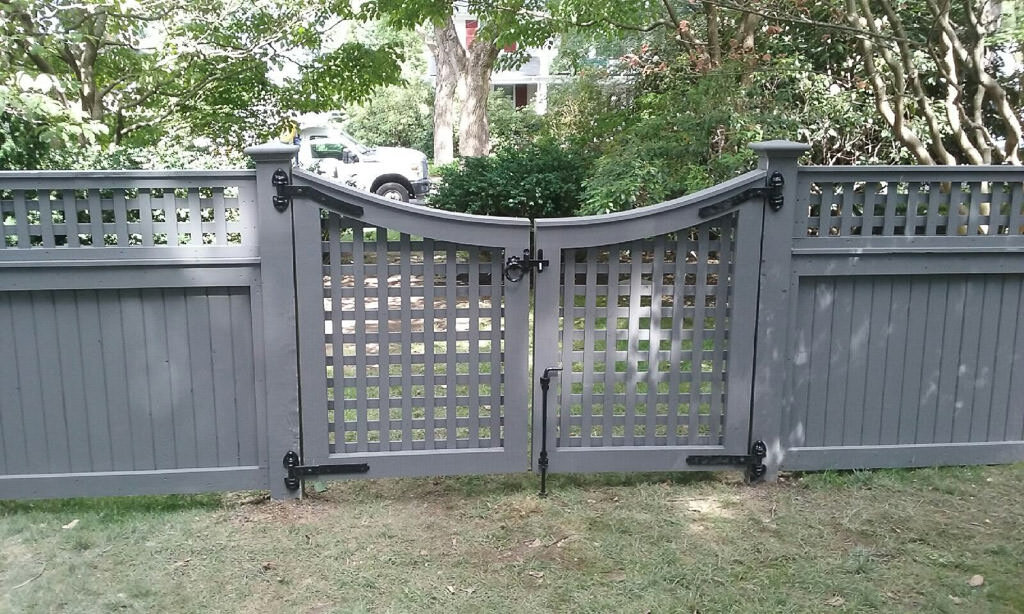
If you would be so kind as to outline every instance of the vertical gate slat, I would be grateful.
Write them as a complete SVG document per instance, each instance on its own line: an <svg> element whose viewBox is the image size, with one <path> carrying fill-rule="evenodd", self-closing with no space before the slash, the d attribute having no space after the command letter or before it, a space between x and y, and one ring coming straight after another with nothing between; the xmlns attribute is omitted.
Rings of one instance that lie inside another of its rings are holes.
<svg viewBox="0 0 1024 614"><path fill-rule="evenodd" d="M938 410L936 416L934 443L949 443L953 441L953 425L958 396L957 387L960 363L960 350L962 343L962 334L964 314L965 286L963 279L952 278L948 280L946 309L942 321L944 328L944 339L940 372Z"/></svg>
<svg viewBox="0 0 1024 614"><path fill-rule="evenodd" d="M158 469L170 469L175 467L174 423L175 419L172 402L173 383L171 379L169 348L169 338L167 326L166 291L161 289L143 289L143 310L147 340L147 361L150 380L151 403L154 429L154 450ZM230 330L230 323L226 319L217 323L220 330L226 332ZM224 382L231 383L234 377L234 368L224 373ZM231 347L225 334L223 348ZM229 427L224 429L224 435L231 431Z"/></svg>
<svg viewBox="0 0 1024 614"><path fill-rule="evenodd" d="M907 284L892 282L892 301L889 307L888 321L891 325L891 330L886 358L880 444L885 445L896 444L898 440L900 412L902 405L902 369L905 359L907 332L910 304L910 290Z"/></svg>
<svg viewBox="0 0 1024 614"><path fill-rule="evenodd" d="M446 449L453 449L457 447L456 393L457 383L457 303L457 249L455 244L447 243L445 253L445 310L447 321L445 338L446 356L446 374L445 378L446 406Z"/></svg>
<svg viewBox="0 0 1024 614"><path fill-rule="evenodd" d="M941 183L932 181L928 183L928 205L927 218L925 232L926 236L934 236L938 234L938 228L941 218L939 209L942 201L942 196Z"/></svg>
<svg viewBox="0 0 1024 614"><path fill-rule="evenodd" d="M952 236L966 234L964 223L967 215L960 210L963 204L964 196L962 185L958 180L951 183L950 193L948 222L946 234Z"/></svg>
<svg viewBox="0 0 1024 614"><path fill-rule="evenodd" d="M93 290L78 290L76 294L77 321L82 354L84 393L83 400L89 432L90 452L92 471L108 471L113 469L113 455L110 438L111 425L109 419L110 402L107 392L104 372L112 367L105 364L102 349L103 342L101 334L100 317L97 292Z"/></svg>
<svg viewBox="0 0 1024 614"><path fill-rule="evenodd" d="M413 445L412 420L412 367L411 358L413 345L411 338L412 319L411 290L412 279L411 268L412 254L409 234L401 233L399 247L400 259L400 282L401 339L402 351L401 365L402 391L402 441L404 449L412 449Z"/></svg>
<svg viewBox="0 0 1024 614"><path fill-rule="evenodd" d="M658 394L661 381L660 362L659 358L660 354L663 282L663 263L665 256L665 244L664 235L659 235L654 238L652 249L651 305L650 309L647 384L648 388L646 402L645 441L649 445L657 444L657 434L656 421L658 414Z"/></svg>
<svg viewBox="0 0 1024 614"><path fill-rule="evenodd" d="M424 272L423 276L424 298L424 377L425 431L427 449L435 449L436 429L436 405L435 390L436 380L434 363L435 353L435 313L434 309L435 301L435 293L434 248L432 239L423 237L423 254Z"/></svg>
<svg viewBox="0 0 1024 614"><path fill-rule="evenodd" d="M19 411L24 420L25 440L27 451L27 465L30 473L41 473L49 470L50 449L51 443L47 435L47 418L44 388L53 388L49 362L46 351L57 351L56 347L43 345L40 333L36 328L31 292L0 292L0 324L4 321L3 313L10 314L9 326L0 338L13 340L13 344L8 351L13 353L13 360L6 360L0 369L15 368L17 378L20 382L20 400ZM11 391L14 387L0 383L0 390ZM0 398L0 407L9 402L11 398ZM0 413L10 416L10 412L0 409ZM9 304L4 308L5 296ZM7 434L7 429L3 428L3 434Z"/></svg>
<svg viewBox="0 0 1024 614"><path fill-rule="evenodd" d="M981 183L976 181L970 182L970 193L968 207L967 235L972 236L978 234L985 217L982 211L983 197L981 190Z"/></svg>
<svg viewBox="0 0 1024 614"><path fill-rule="evenodd" d="M692 335L690 401L688 428L688 444L693 445L699 444L700 434L701 399L703 394L703 367L706 295L707 285L708 229L705 225L697 228L697 246L696 277L694 287L694 313L692 321Z"/></svg>
<svg viewBox="0 0 1024 614"><path fill-rule="evenodd" d="M380 439L380 451L387 451L391 449L391 407L392 401L390 393L390 319L388 295L389 262L387 246L388 232L387 228L377 227L376 232L375 250L376 254L378 347L378 357L379 407L378 411Z"/></svg>
<svg viewBox="0 0 1024 614"><path fill-rule="evenodd" d="M884 407L884 387L888 334L893 324L888 317L888 308L892 298L892 289L891 278L877 278L872 281L872 298L869 319L870 324L865 381L864 411L861 440L863 445L876 445L880 442L881 430L881 418Z"/></svg>
<svg viewBox="0 0 1024 614"><path fill-rule="evenodd" d="M73 291L57 291L52 294L54 302L57 322L58 344L62 375L61 388L63 395L64 418L67 425L72 471L85 472L92 470L92 465L87 414L84 402L85 396L84 391L83 360L79 335L77 307Z"/></svg>
<svg viewBox="0 0 1024 614"><path fill-rule="evenodd" d="M998 326L1005 278L1001 276L987 276L983 277L984 294L982 307L979 312L975 312L974 317L981 320L981 328L978 338L978 350L975 376L973 401L971 405L972 416L968 441L977 442L988 441L987 437L991 416L994 411L992 404L993 390L992 386L995 369L1000 357L993 352L997 346L999 333Z"/></svg>
<svg viewBox="0 0 1024 614"><path fill-rule="evenodd" d="M577 251L573 249L564 249L562 253L562 283L561 310L562 320L561 333L562 351L561 364L564 370L563 375L555 380L560 397L557 435L556 440L558 446L567 446L572 445L570 418L573 405L571 401L571 382L573 378L573 345L575 337L574 308L574 278L576 266L576 257Z"/></svg>
<svg viewBox="0 0 1024 614"><path fill-rule="evenodd" d="M475 246L468 246L469 265L468 294L468 339L469 347L468 400L468 408L469 448L479 448L479 410L480 398L479 394L480 374L480 335L479 331L480 327L479 313L480 291L479 277L480 273L480 249Z"/></svg>
<svg viewBox="0 0 1024 614"><path fill-rule="evenodd" d="M976 276L968 276L964 280L965 303L962 318L962 329L958 351L959 363L956 382L956 394L953 411L952 442L969 442L974 409L974 393L975 383L978 376L981 320L985 315L984 308L985 289L983 279ZM971 299L973 309L968 313L966 302L967 297ZM976 203L972 203L972 207L976 207Z"/></svg>
<svg viewBox="0 0 1024 614"><path fill-rule="evenodd" d="M188 326L185 297L177 291L166 291L164 299L166 311L165 323L168 341L168 365L170 381L170 409L174 417L172 437L175 455L175 467L196 467L198 453L195 441L195 409L190 391L194 390L194 384L191 380L190 358L187 332ZM232 378L235 382L245 372L236 372Z"/></svg>
<svg viewBox="0 0 1024 614"><path fill-rule="evenodd" d="M788 443L796 447L809 446L808 434L811 424L811 411L820 411L820 407L813 406L811 400L811 382L815 380L815 359L814 348L816 329L815 316L817 311L816 307L817 287L810 279L798 285L797 312L797 321L804 324L795 329L797 333L793 341L793 367L791 371L793 408L798 410L791 416Z"/></svg>
<svg viewBox="0 0 1024 614"><path fill-rule="evenodd" d="M898 187L899 183L895 181L885 182L886 188L886 192L883 227L881 234L884 236L890 236L895 235L896 213L898 198Z"/></svg>
<svg viewBox="0 0 1024 614"><path fill-rule="evenodd" d="M917 230L920 225L923 232L925 226L922 222L926 221L926 214L923 220L918 211L918 210L923 201L923 195L920 190L921 186L921 182L909 182L907 185L907 208L904 234L908 236L920 234Z"/></svg>
<svg viewBox="0 0 1024 614"><path fill-rule="evenodd" d="M853 183L844 186L842 197L840 228L840 236L851 236L853 227L854 217L854 208L855 192Z"/></svg>
<svg viewBox="0 0 1024 614"><path fill-rule="evenodd" d="M355 323L355 375L357 451L365 453L368 449L368 405L366 385L368 378L366 354L367 348L365 323L366 319L365 296L366 264L364 250L364 226L357 222L351 222L352 235L354 296L353 305L353 319Z"/></svg>
<svg viewBox="0 0 1024 614"><path fill-rule="evenodd" d="M1010 195L1007 190L1008 184L1002 181L992 181L990 191L990 209L988 234L994 235L999 234L1005 234L1008 228L1007 224L1009 217L1009 205Z"/></svg>
<svg viewBox="0 0 1024 614"><path fill-rule="evenodd" d="M30 466L27 461L28 451L26 445L27 437L27 427L23 423L28 412L24 396L19 385L18 363L20 357L15 353L13 361L10 357L11 348L7 346L8 357L0 362L0 388L3 392L4 398L0 398L0 441L2 448L0 455L0 471L7 475L14 475L30 473ZM0 296L0 338L13 340L15 333L15 323L12 297L13 293L3 292Z"/></svg>
<svg viewBox="0 0 1024 614"><path fill-rule="evenodd" d="M186 294L186 318L191 372L190 376L194 389L193 403L196 408L194 426L196 433L196 464L201 467L218 466L216 410L217 397L215 393L214 368L212 344L212 333L208 297L205 289L190 289Z"/></svg>
<svg viewBox="0 0 1024 614"><path fill-rule="evenodd" d="M921 382L922 389L918 406L918 416L915 435L911 443L924 444L933 442L938 405L939 378L944 332L943 324L946 305L946 281L941 279L926 278L928 293L927 311L919 315L925 322L924 327L931 333L924 336L922 351Z"/></svg>
<svg viewBox="0 0 1024 614"><path fill-rule="evenodd" d="M69 440L67 425L64 418L62 385L47 385L47 381L42 381L43 412L45 421L48 446L49 472L72 472ZM57 327L57 314L52 291L34 291L29 294L31 301L31 312L36 334L37 348L60 348ZM51 378L53 382L63 382L63 375L59 356L52 356L42 350L37 353L38 365L38 372Z"/></svg>
<svg viewBox="0 0 1024 614"><path fill-rule="evenodd" d="M604 387L604 406L602 418L602 446L612 446L613 429L616 401L616 368L618 316L619 268L620 252L618 248L611 245L608 249L608 275L606 293L606 313Z"/></svg>
<svg viewBox="0 0 1024 614"><path fill-rule="evenodd" d="M626 386L625 445L643 445L636 443L636 427L635 422L637 411L637 403L639 376L638 363L633 359L639 352L642 268L643 262L643 245L641 241L633 241L630 245L630 275L627 350L625 354L626 372Z"/></svg>
<svg viewBox="0 0 1024 614"><path fill-rule="evenodd" d="M687 251L685 247L684 231L677 231L673 254L674 258L671 319L669 361L670 365L667 419L667 445L676 445L678 441L680 396L682 361L682 339L684 335L685 285Z"/></svg>
<svg viewBox="0 0 1024 614"><path fill-rule="evenodd" d="M490 443L492 447L503 445L501 428L503 408L502 398L503 364L503 335L504 327L502 319L504 300L503 271L504 253L496 249L492 254L491 270L490 305L490 363L491 367L490 380L491 391L490 400Z"/></svg>
<svg viewBox="0 0 1024 614"><path fill-rule="evenodd" d="M593 391L594 379L594 358L597 351L596 345L598 310L596 303L596 291L599 262L597 256L598 250L593 247L586 248L585 259L584 329L582 388L581 405L582 409L581 444L585 447L592 447L594 407Z"/></svg>
<svg viewBox="0 0 1024 614"><path fill-rule="evenodd" d="M723 398L726 373L725 353L726 345L726 333L729 328L727 310L729 290L732 283L732 246L735 236L735 227L734 218L730 216L721 220L716 283L713 292L715 302L714 317L713 346L711 377L710 431L711 443L717 445L723 442Z"/></svg>
<svg viewBox="0 0 1024 614"><path fill-rule="evenodd" d="M1012 405L1017 401L1009 394L1013 380L1021 378L1018 373L1015 379L1013 368L1018 336L1019 303L1021 288L1020 278L1008 276L1002 279L1003 288L998 315L998 329L999 333L994 356L995 366L992 379L991 413L988 426L986 439L990 441L1005 441L1007 436L1006 427Z"/></svg>
<svg viewBox="0 0 1024 614"><path fill-rule="evenodd" d="M188 228L190 236L189 244L195 246L203 246L202 218L199 188L192 187L188 189L187 196Z"/></svg>
<svg viewBox="0 0 1024 614"><path fill-rule="evenodd" d="M928 313L929 305L929 288L925 278L910 278L910 298L906 328L906 340L903 359L900 370L903 381L900 404L892 409L899 412L897 443L908 444L915 442L922 404L921 391L923 360L923 352L928 332L926 319L924 315Z"/></svg>
<svg viewBox="0 0 1024 614"><path fill-rule="evenodd" d="M344 281L341 251L341 216L332 212L327 218L327 242L329 290L325 290L330 299L330 334L325 333L325 343L330 345L329 354L325 346L325 353L329 360L330 369L328 405L330 414L324 417L328 419L328 451L344 452L346 448L348 428L346 416L347 408L347 391L350 387L351 379L348 375L349 359L345 354L346 340L344 302L342 296L342 288ZM354 262L349 268L354 272L356 267ZM331 440L333 434L333 446Z"/></svg>

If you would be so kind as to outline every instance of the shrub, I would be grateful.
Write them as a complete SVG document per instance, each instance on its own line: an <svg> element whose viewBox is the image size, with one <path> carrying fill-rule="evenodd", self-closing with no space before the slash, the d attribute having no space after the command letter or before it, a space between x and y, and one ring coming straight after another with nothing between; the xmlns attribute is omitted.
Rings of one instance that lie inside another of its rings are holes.
<svg viewBox="0 0 1024 614"><path fill-rule="evenodd" d="M475 214L537 218L572 216L580 206L581 184L586 174L585 165L580 157L550 141L541 141L518 148L510 147L501 148L493 157L472 157L440 169L442 184L430 202L441 209Z"/></svg>

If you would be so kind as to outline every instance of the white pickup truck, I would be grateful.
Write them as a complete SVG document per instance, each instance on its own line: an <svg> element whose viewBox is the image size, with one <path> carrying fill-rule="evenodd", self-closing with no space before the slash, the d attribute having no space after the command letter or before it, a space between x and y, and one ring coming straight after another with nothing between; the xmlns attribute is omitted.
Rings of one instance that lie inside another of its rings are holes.
<svg viewBox="0 0 1024 614"><path fill-rule="evenodd" d="M332 179L356 189L368 191L385 198L403 201L420 198L428 192L430 186L426 156L421 152L413 149L397 147L370 147L363 144L342 130L332 127L304 128L300 134L298 161L300 166L323 174Z"/></svg>

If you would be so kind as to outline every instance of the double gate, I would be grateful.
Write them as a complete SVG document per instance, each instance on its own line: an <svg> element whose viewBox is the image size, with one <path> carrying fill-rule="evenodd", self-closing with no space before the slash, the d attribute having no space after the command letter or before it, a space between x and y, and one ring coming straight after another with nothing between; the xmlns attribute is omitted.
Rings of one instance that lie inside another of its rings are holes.
<svg viewBox="0 0 1024 614"><path fill-rule="evenodd" d="M744 459L750 447L751 391L760 230L766 172L758 170L706 192L636 212L581 219L530 220L462 215L368 197L295 170L292 193L302 450L286 459L293 489L301 477L335 474L372 477L513 472L528 469L543 449L543 468L554 472L681 470ZM551 382L550 390L537 384L544 374Z"/></svg>

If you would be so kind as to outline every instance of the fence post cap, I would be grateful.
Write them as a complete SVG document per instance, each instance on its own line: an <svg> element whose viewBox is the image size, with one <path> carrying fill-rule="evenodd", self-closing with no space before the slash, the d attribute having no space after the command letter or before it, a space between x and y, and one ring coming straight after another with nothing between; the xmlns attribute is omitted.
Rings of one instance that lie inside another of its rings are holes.
<svg viewBox="0 0 1024 614"><path fill-rule="evenodd" d="M299 146L277 142L269 142L263 144L247 147L243 152L258 162L269 161L285 161L291 159L298 152Z"/></svg>
<svg viewBox="0 0 1024 614"><path fill-rule="evenodd" d="M798 157L810 149L810 145L793 141L781 139L749 143L748 147L763 156L786 157Z"/></svg>

